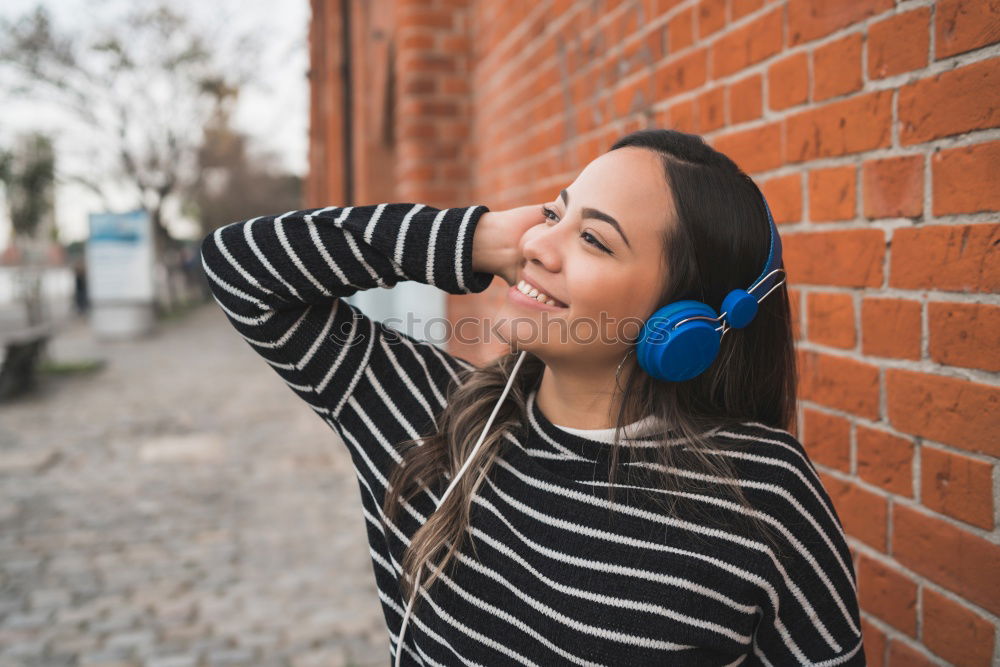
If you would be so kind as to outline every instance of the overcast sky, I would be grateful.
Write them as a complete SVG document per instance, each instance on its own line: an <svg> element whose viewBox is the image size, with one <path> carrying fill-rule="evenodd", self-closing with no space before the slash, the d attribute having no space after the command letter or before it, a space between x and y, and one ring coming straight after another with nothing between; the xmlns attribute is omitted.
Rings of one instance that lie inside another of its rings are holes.
<svg viewBox="0 0 1000 667"><path fill-rule="evenodd" d="M245 30L263 30L266 37L260 44L260 74L249 89L243 90L234 122L237 128L250 134L258 147L277 151L287 170L305 176L307 163L308 101L308 24L310 13L308 0L213 0L206 2L191 0L173 0L171 5L184 13L215 25L221 20L238 32ZM0 15L6 18L18 16L40 4L46 5L61 26L77 26L84 31L91 15L113 13L130 3L134 4L149 0L1 0ZM79 186L65 185L57 190L56 215L62 242L85 239L88 214L102 209L100 200ZM9 146L13 137L20 131L59 128L59 111L41 104L5 99L0 106L0 145ZM10 235L9 217L5 201L0 201L0 250L8 244ZM57 153L65 152L64 164L78 159L68 137L57 146ZM190 226L181 225L173 228L177 234L193 237L197 231Z"/></svg>

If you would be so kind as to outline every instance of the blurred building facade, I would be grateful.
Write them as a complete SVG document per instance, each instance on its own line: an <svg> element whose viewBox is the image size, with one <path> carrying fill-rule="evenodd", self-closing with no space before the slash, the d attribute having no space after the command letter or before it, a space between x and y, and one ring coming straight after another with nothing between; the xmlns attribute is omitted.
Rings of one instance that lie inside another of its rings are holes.
<svg viewBox="0 0 1000 667"><path fill-rule="evenodd" d="M804 442L845 522L858 576L870 664L997 664L1000 659L1000 533L997 526L1000 407L1000 188L995 187L1000 161L1000 4L980 0L646 0L638 1L498 0L311 0L311 137L307 205L416 201L439 207L481 203L497 209L549 200L619 136L642 127L668 127L701 134L749 173L768 197L784 242L800 367L800 410L790 429ZM498 278L483 295L447 298L447 316L487 315L497 309L506 285ZM465 358L485 360L503 349L451 347Z"/></svg>

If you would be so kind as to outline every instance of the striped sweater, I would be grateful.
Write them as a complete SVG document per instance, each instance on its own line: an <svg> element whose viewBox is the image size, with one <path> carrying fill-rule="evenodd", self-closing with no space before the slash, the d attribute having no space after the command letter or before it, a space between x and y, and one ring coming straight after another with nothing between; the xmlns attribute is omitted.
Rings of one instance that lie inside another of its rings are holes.
<svg viewBox="0 0 1000 667"><path fill-rule="evenodd" d="M854 568L839 518L800 442L786 431L755 423L716 433L720 454L733 462L746 497L782 545L778 553L763 541L725 529L725 518L746 510L721 492L716 478L700 479L699 493L682 492L702 510L689 516L667 514L641 494L627 492L651 477L627 473L652 468L650 443L637 440L620 463L614 504L607 499L609 443L559 428L539 410L532 391L522 432L507 435L499 460L472 500L471 532L453 570L420 595L400 648L395 645L406 604L399 589L402 554L412 535L433 510L444 481L408 502L395 523L381 513L387 477L400 457L392 445L427 432L469 362L372 319L340 297L413 279L457 295L485 291L494 276L472 270L472 240L485 206L437 209L422 204L393 203L294 211L232 223L204 237L200 250L215 299L238 333L346 444L358 479L373 571L394 655L400 649L405 665L864 665ZM678 441L677 475L686 475L684 442Z"/></svg>

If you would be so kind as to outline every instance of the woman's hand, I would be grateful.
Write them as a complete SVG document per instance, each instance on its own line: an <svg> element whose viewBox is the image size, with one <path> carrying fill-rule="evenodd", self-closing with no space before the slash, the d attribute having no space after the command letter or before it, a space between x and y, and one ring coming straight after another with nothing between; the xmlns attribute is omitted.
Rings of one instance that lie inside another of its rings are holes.
<svg viewBox="0 0 1000 667"><path fill-rule="evenodd" d="M513 285L523 258L519 249L520 240L525 231L536 225L544 223L546 219L539 203L500 211L489 211L483 214L477 223L473 241L473 270L488 272L503 278L509 285Z"/></svg>

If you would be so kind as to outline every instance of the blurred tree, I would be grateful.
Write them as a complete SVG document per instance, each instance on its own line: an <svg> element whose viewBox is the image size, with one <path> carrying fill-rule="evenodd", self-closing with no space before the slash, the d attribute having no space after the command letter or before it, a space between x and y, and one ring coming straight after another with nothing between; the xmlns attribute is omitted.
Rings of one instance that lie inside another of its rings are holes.
<svg viewBox="0 0 1000 667"><path fill-rule="evenodd" d="M22 96L58 104L80 122L90 136L94 158L86 172L65 175L99 196L111 210L107 184L127 185L134 195L134 205L149 210L153 222L157 256L173 244L163 216L166 202L188 189L199 176L197 157L203 131L215 107L234 96L251 78L256 68L252 35L232 36L234 57L221 64L217 36L206 33L211 27L224 32L229 26L201 26L175 10L167 0L151 2L126 3L121 12L92 29L60 32L43 5L14 20L0 22L0 65L14 74L0 82L8 95Z"/></svg>
<svg viewBox="0 0 1000 667"><path fill-rule="evenodd" d="M270 212L278 213L301 208L303 186L302 177L272 167L282 163L277 155L256 151L251 156L249 136L233 129L230 122L231 108L227 100L220 100L204 132L203 141L198 152L198 167L200 176L185 190L186 213L200 221L203 235L222 225Z"/></svg>
<svg viewBox="0 0 1000 667"><path fill-rule="evenodd" d="M26 324L30 327L44 322L46 318L42 289L43 274L47 263L47 252L50 241L56 240L57 229L54 223L55 157L51 138L41 133L29 133L19 137L14 148L0 151L0 180L5 186L6 200L13 229L13 244L20 259L15 276L19 297L25 308Z"/></svg>

